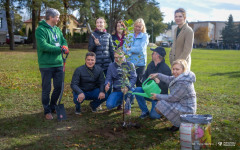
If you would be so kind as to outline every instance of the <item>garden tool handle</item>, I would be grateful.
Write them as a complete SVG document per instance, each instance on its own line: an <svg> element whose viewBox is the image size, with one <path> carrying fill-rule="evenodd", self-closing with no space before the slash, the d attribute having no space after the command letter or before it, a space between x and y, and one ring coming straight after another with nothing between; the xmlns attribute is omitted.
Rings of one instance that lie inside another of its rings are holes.
<svg viewBox="0 0 240 150"><path fill-rule="evenodd" d="M63 67L63 72L65 72L65 68L66 60L68 56L69 53L67 53L64 57L64 52L62 50L62 54L63 64L64 62Z"/></svg>
<svg viewBox="0 0 240 150"><path fill-rule="evenodd" d="M66 54L64 58L64 52L62 50L62 58L64 63L65 63L69 53Z"/></svg>

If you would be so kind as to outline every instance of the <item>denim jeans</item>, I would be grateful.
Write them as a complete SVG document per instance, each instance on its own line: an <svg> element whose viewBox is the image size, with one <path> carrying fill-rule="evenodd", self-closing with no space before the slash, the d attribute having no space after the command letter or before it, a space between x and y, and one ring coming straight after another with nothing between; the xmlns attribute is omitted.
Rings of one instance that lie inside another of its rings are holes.
<svg viewBox="0 0 240 150"><path fill-rule="evenodd" d="M50 68L40 68L41 75L42 81L42 103L44 110L44 114L47 114L52 112L55 110L55 106L57 102L61 92L62 85L63 71L63 67L54 67ZM53 79L53 83L54 89L51 96L51 101L50 99L51 85L51 79Z"/></svg>
<svg viewBox="0 0 240 150"><path fill-rule="evenodd" d="M100 91L99 88L97 88L91 91L84 92L85 98L82 102L81 103L77 101L78 95L77 93L73 92L73 100L75 104L76 108L76 111L81 112L81 106L80 104L84 102L84 100L93 100L90 103L90 107L91 105L92 109L96 109L99 105L105 101L106 101L107 97L107 94L105 94L105 99L99 100L101 99L98 99Z"/></svg>
<svg viewBox="0 0 240 150"><path fill-rule="evenodd" d="M121 92L112 92L109 96L107 100L106 105L108 109L112 109L122 104L123 98L123 93ZM125 95L125 99L126 103L125 106L125 110L131 110L131 102L133 98L133 95L129 93Z"/></svg>
<svg viewBox="0 0 240 150"><path fill-rule="evenodd" d="M150 113L150 117L153 119L158 119L162 116L156 112L155 107L157 103L157 100L153 100L148 98L145 98L141 96L135 95L138 102L139 106L142 111L142 114L145 114L150 111L148 110L147 106L146 101L148 101L152 102L152 107ZM145 92L143 90L142 87L137 87L134 91L134 92L143 93Z"/></svg>

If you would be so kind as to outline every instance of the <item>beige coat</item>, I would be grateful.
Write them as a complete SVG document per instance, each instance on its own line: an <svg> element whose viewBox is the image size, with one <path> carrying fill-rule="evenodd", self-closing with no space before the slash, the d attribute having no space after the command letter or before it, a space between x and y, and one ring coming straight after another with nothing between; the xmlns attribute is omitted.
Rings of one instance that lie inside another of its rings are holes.
<svg viewBox="0 0 240 150"><path fill-rule="evenodd" d="M193 31L191 27L189 27L187 23L185 23L182 28L182 29L178 35L178 36L176 39L177 27L174 31L174 38L173 43L169 56L170 63L172 66L173 61L177 60L178 59L185 59L187 62L189 66L189 70L190 70L191 62L191 57L190 55L192 51L193 43L194 39L194 35Z"/></svg>

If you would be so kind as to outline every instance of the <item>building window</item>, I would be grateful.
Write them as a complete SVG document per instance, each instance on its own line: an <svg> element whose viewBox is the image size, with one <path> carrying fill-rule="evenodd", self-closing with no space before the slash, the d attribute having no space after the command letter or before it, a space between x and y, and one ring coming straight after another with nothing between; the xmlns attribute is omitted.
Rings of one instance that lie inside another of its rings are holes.
<svg viewBox="0 0 240 150"><path fill-rule="evenodd" d="M0 18L0 28L2 28L2 18Z"/></svg>

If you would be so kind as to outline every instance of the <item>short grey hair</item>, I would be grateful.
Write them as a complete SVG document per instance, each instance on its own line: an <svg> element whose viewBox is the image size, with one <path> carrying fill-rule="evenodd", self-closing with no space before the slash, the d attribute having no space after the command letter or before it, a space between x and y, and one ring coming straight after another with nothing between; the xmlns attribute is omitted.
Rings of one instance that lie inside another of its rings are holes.
<svg viewBox="0 0 240 150"><path fill-rule="evenodd" d="M59 16L60 16L60 12L57 10L53 8L49 8L46 12L46 20L49 20L50 18L50 16L54 18L54 17Z"/></svg>

